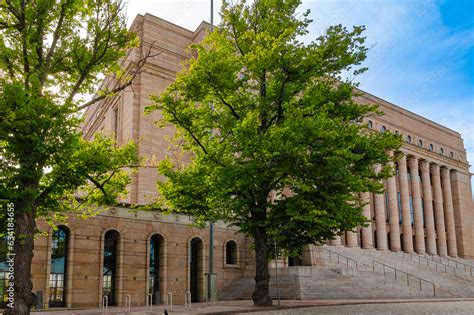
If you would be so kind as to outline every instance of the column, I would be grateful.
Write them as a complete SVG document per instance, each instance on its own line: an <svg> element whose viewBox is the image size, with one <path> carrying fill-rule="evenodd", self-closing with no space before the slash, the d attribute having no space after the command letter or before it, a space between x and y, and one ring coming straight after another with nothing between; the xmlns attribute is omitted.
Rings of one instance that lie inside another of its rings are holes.
<svg viewBox="0 0 474 315"><path fill-rule="evenodd" d="M357 241L357 232L349 231L347 231L346 234L346 246L349 247L356 247L358 246Z"/></svg>
<svg viewBox="0 0 474 315"><path fill-rule="evenodd" d="M387 241L386 221L385 206L385 199L383 194L374 193L375 218L376 225L377 249L382 250L388 250ZM377 164L375 168L376 173L380 172L381 166Z"/></svg>
<svg viewBox="0 0 474 315"><path fill-rule="evenodd" d="M443 194L441 186L440 173L440 169L438 165L432 163L431 167L432 179L433 190L434 204L434 214L436 230L437 238L437 246L438 254L443 257L447 256L446 232L443 202Z"/></svg>
<svg viewBox="0 0 474 315"><path fill-rule="evenodd" d="M341 238L340 236L336 236L336 238L332 240L329 241L329 244L333 246L340 246L341 244Z"/></svg>
<svg viewBox="0 0 474 315"><path fill-rule="evenodd" d="M389 178L388 177L387 182L388 202L390 234L390 246L391 250L397 252L401 250L399 219L398 203L396 183L396 178L397 177L393 176ZM392 161L391 163L392 167L394 164Z"/></svg>
<svg viewBox="0 0 474 315"><path fill-rule="evenodd" d="M399 175L400 195L402 211L403 249L404 252L413 253L413 244L411 218L410 211L408 178L407 175L407 166L406 157L407 156L403 155L398 162Z"/></svg>
<svg viewBox="0 0 474 315"><path fill-rule="evenodd" d="M419 254L425 254L425 246L424 231L423 220L422 207L420 186L420 182L418 166L418 159L415 157L411 157L408 162L410 168L411 186L412 198L412 202L414 210L414 219L415 241L415 251Z"/></svg>
<svg viewBox="0 0 474 315"><path fill-rule="evenodd" d="M423 195L423 203L424 219L426 231L426 250L428 254L435 255L437 254L436 243L435 225L434 221L433 208L433 200L431 188L430 169L430 164L425 160L420 163Z"/></svg>
<svg viewBox="0 0 474 315"><path fill-rule="evenodd" d="M373 247L372 225L372 222L369 222L367 227L362 227L362 248L367 249L372 249ZM360 199L362 204L363 210L363 214L367 219L367 220L371 221L370 198L370 194L367 192L363 192L365 193L360 193Z"/></svg>
<svg viewBox="0 0 474 315"><path fill-rule="evenodd" d="M456 236L454 219L454 215L452 199L451 184L450 173L449 169L445 168L441 168L441 177L443 194L445 223L446 227L447 235L446 234L447 240L448 254L453 257L457 257L457 251Z"/></svg>

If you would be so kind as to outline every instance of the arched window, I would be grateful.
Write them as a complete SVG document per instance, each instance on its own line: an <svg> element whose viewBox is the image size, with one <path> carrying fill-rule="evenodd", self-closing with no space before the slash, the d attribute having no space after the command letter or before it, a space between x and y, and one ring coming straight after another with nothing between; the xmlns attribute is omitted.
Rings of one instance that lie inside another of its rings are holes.
<svg viewBox="0 0 474 315"><path fill-rule="evenodd" d="M433 151L434 147L433 144L429 144L429 151Z"/></svg>
<svg viewBox="0 0 474 315"><path fill-rule="evenodd" d="M439 149L439 154L444 155L444 149L442 148Z"/></svg>
<svg viewBox="0 0 474 315"><path fill-rule="evenodd" d="M108 296L108 305L114 306L116 305L115 292L116 285L117 257L118 247L120 235L116 230L111 230L106 232L104 240L104 253L103 276L103 295Z"/></svg>
<svg viewBox="0 0 474 315"><path fill-rule="evenodd" d="M420 138L418 141L418 145L419 147L423 147L423 142Z"/></svg>
<svg viewBox="0 0 474 315"><path fill-rule="evenodd" d="M63 226L59 226L52 234L51 257L51 264L49 282L49 307L62 307L66 306L65 296L65 289L67 265L67 252L68 248L69 232L67 228Z"/></svg>
<svg viewBox="0 0 474 315"><path fill-rule="evenodd" d="M380 127L380 131L383 132L387 131L386 127L383 125Z"/></svg>
<svg viewBox="0 0 474 315"><path fill-rule="evenodd" d="M373 122L370 120L368 120L368 128L371 129L373 128Z"/></svg>
<svg viewBox="0 0 474 315"><path fill-rule="evenodd" d="M162 292L162 277L163 273L164 241L163 236L156 234L151 237L149 247L150 252L149 261L149 293L153 295L153 304L158 304L161 300L160 292Z"/></svg>
<svg viewBox="0 0 474 315"><path fill-rule="evenodd" d="M231 240L226 243L226 264L229 265L237 265L237 245L235 241Z"/></svg>
<svg viewBox="0 0 474 315"><path fill-rule="evenodd" d="M9 283L7 275L9 267L7 264L7 252L8 254L7 246L7 242L6 238L1 238L0 241L0 308L5 308L7 303L8 296L8 292L6 291L8 287Z"/></svg>
<svg viewBox="0 0 474 315"><path fill-rule="evenodd" d="M411 143L412 141L412 139L410 135L407 135L406 137L406 141L407 143Z"/></svg>

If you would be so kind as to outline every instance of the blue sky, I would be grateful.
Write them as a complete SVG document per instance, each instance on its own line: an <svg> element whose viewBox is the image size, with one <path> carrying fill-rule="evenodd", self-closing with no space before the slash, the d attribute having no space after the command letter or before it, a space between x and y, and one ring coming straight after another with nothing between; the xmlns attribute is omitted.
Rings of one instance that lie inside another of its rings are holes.
<svg viewBox="0 0 474 315"><path fill-rule="evenodd" d="M313 21L308 39L312 39L322 34L329 25L341 23L349 27L353 25L366 25L367 46L371 48L366 61L369 71L358 78L363 90L450 128L461 133L463 138L470 164L474 163L474 0L314 0L303 2L302 9L310 8ZM209 21L210 0L129 0L128 13L130 23L137 14L150 13L190 29L195 29L202 20ZM219 0L215 0L215 18L218 23Z"/></svg>

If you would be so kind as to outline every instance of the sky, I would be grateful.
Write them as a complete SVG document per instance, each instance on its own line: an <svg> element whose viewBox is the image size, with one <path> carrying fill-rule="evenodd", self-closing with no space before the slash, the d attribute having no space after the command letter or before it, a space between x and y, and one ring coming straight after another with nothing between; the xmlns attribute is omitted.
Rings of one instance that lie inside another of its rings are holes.
<svg viewBox="0 0 474 315"><path fill-rule="evenodd" d="M474 166L474 0L319 0L303 1L301 10L311 9L310 17L313 21L306 40L310 41L323 34L328 25L342 24L350 28L354 25L366 25L367 46L370 50L365 64L370 70L358 78L361 89L440 124L459 132L464 140L468 161ZM210 0L128 0L127 16L130 24L137 14L149 13L189 29L193 30L203 21L210 21ZM219 22L219 9L221 0L214 0L214 15L215 25ZM471 165L470 172L474 173L474 167Z"/></svg>

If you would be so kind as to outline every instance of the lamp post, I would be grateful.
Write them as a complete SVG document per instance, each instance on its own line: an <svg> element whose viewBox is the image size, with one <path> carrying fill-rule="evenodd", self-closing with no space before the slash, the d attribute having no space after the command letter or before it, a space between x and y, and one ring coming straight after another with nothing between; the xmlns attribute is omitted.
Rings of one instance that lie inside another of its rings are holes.
<svg viewBox="0 0 474 315"><path fill-rule="evenodd" d="M217 281L216 280L216 276L213 269L214 251L214 225L211 220L209 223L209 259L208 264L207 287L207 301L215 301L217 297L215 293ZM213 5L214 1L211 0L210 21L210 31L213 32Z"/></svg>

